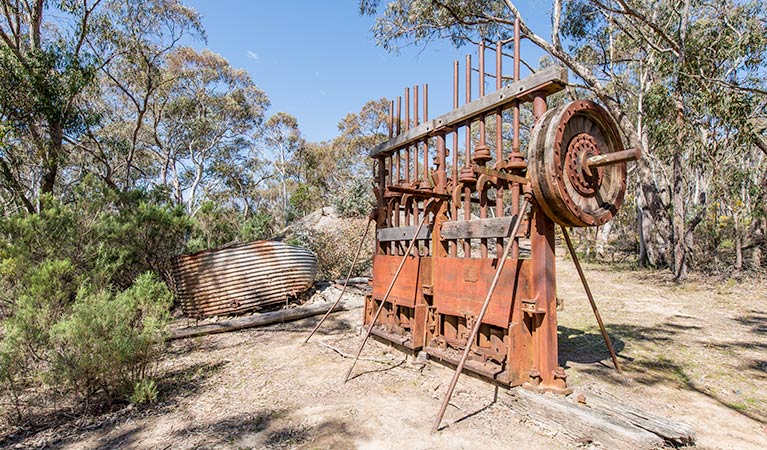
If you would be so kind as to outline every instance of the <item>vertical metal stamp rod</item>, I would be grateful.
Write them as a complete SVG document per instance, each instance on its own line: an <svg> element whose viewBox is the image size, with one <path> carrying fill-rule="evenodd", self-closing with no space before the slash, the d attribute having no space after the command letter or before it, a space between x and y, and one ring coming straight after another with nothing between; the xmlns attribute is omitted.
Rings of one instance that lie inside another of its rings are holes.
<svg viewBox="0 0 767 450"><path fill-rule="evenodd" d="M461 359L454 374L438 414L431 431L433 433L438 430L443 418L445 412L451 398L460 375L464 367L472 346L475 341L484 316L487 310L494 291L497 286L502 271L509 254L511 246L507 246L502 256L499 260L497 269L485 300L480 311L477 316L470 335L468 339ZM521 216L525 211L528 205L528 201L526 198L520 211L520 215L514 216L514 224L511 228L509 236L509 240L515 240L521 221Z"/></svg>
<svg viewBox="0 0 767 450"><path fill-rule="evenodd" d="M471 123L467 122L464 127L465 137L465 164L461 171L468 173L471 166ZM466 66L465 70L466 74L465 99L467 105L471 100L471 55L466 55ZM464 189L464 202L463 206L464 212L464 220L470 220L471 216L471 188L467 185ZM464 257L471 258L471 240L465 239L463 244L464 250ZM464 177L462 172L462 178Z"/></svg>
<svg viewBox="0 0 767 450"><path fill-rule="evenodd" d="M427 189L431 188L428 163L429 159L429 142L427 136L423 143L423 180L420 187L423 189ZM423 89L423 96L424 122L428 122L428 84L424 84ZM424 244L425 255L429 255L430 241L425 239ZM426 200L425 199L424 204L425 206Z"/></svg>
<svg viewBox="0 0 767 450"><path fill-rule="evenodd" d="M560 226L562 230L565 241L578 273L599 326L602 335L607 347L616 370L622 372L613 346L605 327L589 286L586 279L573 245L566 227Z"/></svg>
<svg viewBox="0 0 767 450"><path fill-rule="evenodd" d="M479 164L484 164L480 158L491 158L486 143L486 128L485 117L481 116L479 122L479 142L476 149L475 156L475 161ZM481 41L478 46L479 64L478 88L479 92L479 98L482 98L485 94L484 84L485 80L485 48L484 41ZM487 191L484 186L478 186L478 190L480 194L480 218L487 218ZM480 240L480 249L482 258L487 258L488 254L488 241L485 237Z"/></svg>
<svg viewBox="0 0 767 450"><path fill-rule="evenodd" d="M424 141L423 150L424 154L423 159L423 178L425 183L421 186L422 188L431 186L429 180L429 159L428 155L429 145L428 138ZM423 100L424 122L428 122L428 84L424 84L423 89Z"/></svg>
<svg viewBox="0 0 767 450"><path fill-rule="evenodd" d="M502 108L497 108L495 116L495 131L496 163L501 163L504 159L503 151ZM502 87L502 41L496 42L496 90L500 90ZM504 189L500 185L496 191L496 196L495 217L501 217L504 215L503 204ZM503 254L503 238L498 238L496 244L496 254Z"/></svg>
<svg viewBox="0 0 767 450"><path fill-rule="evenodd" d="M405 183L409 185L410 181L410 147L408 146L405 150L405 178L404 176ZM409 129L408 128L408 124L410 119L409 114L409 90L405 88L405 97L406 95L405 108L406 121L405 130Z"/></svg>
<svg viewBox="0 0 767 450"><path fill-rule="evenodd" d="M419 88L417 84L413 88L414 117L413 127L419 126ZM418 182L419 176L419 147L417 142L414 146L414 173L413 182Z"/></svg>
<svg viewBox="0 0 767 450"><path fill-rule="evenodd" d="M408 131L410 128L410 90L409 88L405 88L405 114L404 131Z"/></svg>
<svg viewBox="0 0 767 450"><path fill-rule="evenodd" d="M459 158L458 146L459 140L458 131L458 127L456 127L452 133L453 137L452 160L452 168L451 172L453 189L458 184L458 164ZM457 109L459 105L459 60L454 61L453 80L453 109ZM456 257L457 255L458 245L458 241L456 240L450 243L450 255ZM457 220L458 205L451 201L451 220Z"/></svg>
<svg viewBox="0 0 767 450"><path fill-rule="evenodd" d="M307 337L303 343L307 343L333 311L339 303L343 296L347 288L350 279L357 262L369 230L370 228L370 224L373 222L372 217L368 220L366 227L359 244L350 267L341 292L336 300Z"/></svg>
<svg viewBox="0 0 767 450"><path fill-rule="evenodd" d="M424 210L424 214L405 253L379 306L376 311L366 332L364 339L359 347L354 360L347 373L344 380L344 384L348 381L356 364L377 320L379 317L384 305L389 296L404 265L417 239L420 232L428 217L429 208L425 205Z"/></svg>
<svg viewBox="0 0 767 450"><path fill-rule="evenodd" d="M511 161L522 161L523 159L520 150L520 108L519 101L512 102L512 123L513 129ZM519 81L520 77L520 48L521 34L519 21L515 19L514 28L513 55L513 81ZM514 184L512 191L512 215L518 211L518 207L521 194L521 186ZM512 258L518 258L519 254L519 246L517 241L511 242L514 247L511 252Z"/></svg>
<svg viewBox="0 0 767 450"><path fill-rule="evenodd" d="M397 109L396 133L398 136L401 132L401 96L398 96L397 99L396 109Z"/></svg>
<svg viewBox="0 0 767 450"><path fill-rule="evenodd" d="M394 100L390 101L389 109L388 126L388 138L390 139L393 137L394 133L393 127L394 125Z"/></svg>

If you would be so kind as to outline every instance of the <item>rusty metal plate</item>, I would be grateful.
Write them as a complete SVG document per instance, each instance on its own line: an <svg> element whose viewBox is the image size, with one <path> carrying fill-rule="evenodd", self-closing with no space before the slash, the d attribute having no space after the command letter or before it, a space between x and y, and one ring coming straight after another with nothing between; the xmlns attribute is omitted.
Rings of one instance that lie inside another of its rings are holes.
<svg viewBox="0 0 767 450"><path fill-rule="evenodd" d="M424 302L422 288L423 284L430 284L432 257L410 256L406 261L402 271L396 281L387 301L402 306L413 307ZM403 257L396 255L375 255L373 262L373 298L379 300L383 298Z"/></svg>
<svg viewBox="0 0 767 450"><path fill-rule="evenodd" d="M434 278L434 305L441 314L461 317L478 314L488 293L497 268L495 259L469 258L448 258L439 258L439 271ZM486 314L482 322L504 328L508 327L511 320L512 298L528 298L530 292L529 273L529 260L510 260L505 264L497 286L493 294Z"/></svg>

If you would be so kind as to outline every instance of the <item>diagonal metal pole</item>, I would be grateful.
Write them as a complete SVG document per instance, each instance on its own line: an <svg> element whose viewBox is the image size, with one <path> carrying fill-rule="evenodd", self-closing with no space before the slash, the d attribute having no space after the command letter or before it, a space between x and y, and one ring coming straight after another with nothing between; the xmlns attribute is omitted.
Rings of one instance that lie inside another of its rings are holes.
<svg viewBox="0 0 767 450"><path fill-rule="evenodd" d="M510 252L513 246L512 242L516 237L521 222L521 218L528 206L529 202L526 198L520 208L519 213L515 218L514 222L509 235L510 239L509 243L505 247L503 255L498 262L498 267L486 298L478 315L471 333L469 337L463 354L454 374L445 397L431 431L432 434L438 430L461 373L464 367L471 349L472 344L476 339L483 318L488 308L493 293L498 283L503 268Z"/></svg>
<svg viewBox="0 0 767 450"><path fill-rule="evenodd" d="M616 370L620 373L622 372L612 343L608 335L600 314L584 274L567 229L563 225L561 227L565 241L578 273L599 326L602 335L608 349Z"/></svg>
<svg viewBox="0 0 767 450"><path fill-rule="evenodd" d="M427 205L424 209L424 215L420 222L408 247L406 250L397 270L394 275L388 288L366 332L366 334L358 350L354 360L346 375L343 383L347 382L369 337L386 301L392 290L405 262L410 255L410 253L428 216L429 207Z"/></svg>
<svg viewBox="0 0 767 450"><path fill-rule="evenodd" d="M371 217L367 223L365 231L361 239L348 273L341 292L335 302L325 314L307 337L303 343L306 344L316 332L337 306L342 298L345 292L361 251L373 220Z"/></svg>

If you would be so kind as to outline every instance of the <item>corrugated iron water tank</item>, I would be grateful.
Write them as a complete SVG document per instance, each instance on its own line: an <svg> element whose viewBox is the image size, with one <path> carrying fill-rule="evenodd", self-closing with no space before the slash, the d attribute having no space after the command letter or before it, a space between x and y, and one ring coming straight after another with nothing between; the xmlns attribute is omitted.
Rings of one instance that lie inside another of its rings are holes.
<svg viewBox="0 0 767 450"><path fill-rule="evenodd" d="M312 286L317 270L317 257L308 249L275 241L256 241L178 256L174 264L173 273L176 294L184 314L188 317L199 318L219 315L236 314L285 303L288 298L297 296Z"/></svg>

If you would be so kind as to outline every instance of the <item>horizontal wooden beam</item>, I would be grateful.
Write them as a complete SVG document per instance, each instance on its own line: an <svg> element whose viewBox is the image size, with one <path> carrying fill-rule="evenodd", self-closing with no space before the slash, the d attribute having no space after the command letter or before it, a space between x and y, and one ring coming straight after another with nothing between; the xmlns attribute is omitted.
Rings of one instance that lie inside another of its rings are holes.
<svg viewBox="0 0 767 450"><path fill-rule="evenodd" d="M512 217L500 217L494 218L443 222L440 230L441 238L446 240L459 239L498 238L504 238L509 235Z"/></svg>
<svg viewBox="0 0 767 450"><path fill-rule="evenodd" d="M549 95L562 90L568 82L567 70L561 67L553 66L547 68L504 87L445 114L433 120L427 121L414 128L410 129L375 147L369 152L369 156L376 157L387 155L393 151L407 146L424 139L443 129L446 129L473 119L486 113L506 106L515 100L529 101L532 94L539 92Z"/></svg>
<svg viewBox="0 0 767 450"><path fill-rule="evenodd" d="M406 226L404 227L395 227L381 228L377 230L377 238L379 242L404 241L408 241L412 240L418 227L416 226ZM418 240L425 240L430 239L430 232L426 227L422 227L418 235Z"/></svg>
<svg viewBox="0 0 767 450"><path fill-rule="evenodd" d="M325 313L333 306L331 302L300 306L299 307L252 315L247 317L241 317L233 319L174 330L169 337L169 340L182 339L251 328L301 319ZM343 311L349 309L345 302L341 302L333 308L333 312Z"/></svg>

